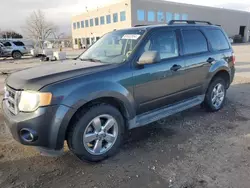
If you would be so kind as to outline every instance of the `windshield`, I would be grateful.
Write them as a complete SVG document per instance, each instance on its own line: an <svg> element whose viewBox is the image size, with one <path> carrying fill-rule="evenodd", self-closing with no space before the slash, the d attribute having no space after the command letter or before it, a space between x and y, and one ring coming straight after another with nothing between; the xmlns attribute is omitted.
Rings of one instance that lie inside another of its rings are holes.
<svg viewBox="0 0 250 188"><path fill-rule="evenodd" d="M121 63L125 61L131 54L137 44L141 38L145 31L146 30L141 30L137 29L137 30L116 31L109 33L105 35L94 44L86 51L80 56L80 59L84 61L84 60L89 61L97 61L103 63Z"/></svg>

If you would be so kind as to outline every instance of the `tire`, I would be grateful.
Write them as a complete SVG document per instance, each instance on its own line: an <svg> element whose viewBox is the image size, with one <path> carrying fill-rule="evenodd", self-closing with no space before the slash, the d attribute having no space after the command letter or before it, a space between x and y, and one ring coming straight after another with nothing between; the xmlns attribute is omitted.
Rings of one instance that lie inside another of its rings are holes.
<svg viewBox="0 0 250 188"><path fill-rule="evenodd" d="M218 77L214 79L213 79L209 86L206 94L205 99L202 105L206 110L210 112L214 112L218 111L223 108L225 102L226 96L226 91L227 93L226 86L226 82L223 78L219 77ZM221 88L221 89L218 88L222 87Z"/></svg>
<svg viewBox="0 0 250 188"><path fill-rule="evenodd" d="M67 141L69 148L78 158L82 160L86 160L92 162L96 162L101 161L107 158L112 156L117 153L122 142L125 128L123 116L121 114L117 109L110 105L106 104L101 104L92 107L87 111L80 112L79 117L75 119L75 122L70 128L67 135ZM105 125L109 125L110 129L106 126L107 130L104 129ZM109 124L105 123L109 122ZM113 127L110 126L113 125Z"/></svg>
<svg viewBox="0 0 250 188"><path fill-rule="evenodd" d="M22 55L22 53L18 51L14 51L12 54L13 59L21 59Z"/></svg>

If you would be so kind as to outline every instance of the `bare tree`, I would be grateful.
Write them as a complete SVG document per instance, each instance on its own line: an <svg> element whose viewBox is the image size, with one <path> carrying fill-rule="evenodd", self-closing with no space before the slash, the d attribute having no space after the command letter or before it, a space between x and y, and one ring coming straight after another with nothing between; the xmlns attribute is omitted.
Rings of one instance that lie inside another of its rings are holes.
<svg viewBox="0 0 250 188"><path fill-rule="evenodd" d="M26 35L36 41L38 41L39 46L43 49L44 44L45 40L49 38L51 36L53 36L53 34L57 29L55 25L47 20L45 16L45 13L40 10L36 10L38 11L35 11L27 18L25 27L24 28Z"/></svg>

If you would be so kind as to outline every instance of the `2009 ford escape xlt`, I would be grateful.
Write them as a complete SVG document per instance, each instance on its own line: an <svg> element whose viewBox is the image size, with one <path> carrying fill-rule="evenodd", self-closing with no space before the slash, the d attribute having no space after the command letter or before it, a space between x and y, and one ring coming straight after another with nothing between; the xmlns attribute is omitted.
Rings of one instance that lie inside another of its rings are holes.
<svg viewBox="0 0 250 188"><path fill-rule="evenodd" d="M197 21L172 21L167 25L141 26L111 32L105 35L78 58L48 65L44 65L21 71L10 75L6 80L5 94L2 105L6 123L15 139L24 145L35 146L44 153L51 154L58 154L63 148L65 139L71 151L81 159L92 161L100 161L116 153L123 140L123 135L126 130L142 126L187 109L201 104L209 111L218 111L223 107L227 90L233 80L235 71L235 57L230 42L221 27L213 25L209 22L201 23Z"/></svg>

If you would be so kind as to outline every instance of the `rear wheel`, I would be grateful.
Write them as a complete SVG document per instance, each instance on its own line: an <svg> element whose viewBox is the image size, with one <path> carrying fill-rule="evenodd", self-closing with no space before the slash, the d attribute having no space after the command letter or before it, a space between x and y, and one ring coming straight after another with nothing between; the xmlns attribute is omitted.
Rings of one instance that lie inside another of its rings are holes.
<svg viewBox="0 0 250 188"><path fill-rule="evenodd" d="M84 159L90 161L94 162L104 160L104 159L113 155L118 151L123 139L124 127L124 122L123 118L121 114L117 109L112 106L103 104L97 106L93 106L90 110L86 112L82 112L80 116L76 121L74 125L70 129L67 140L68 144L71 151L82 160Z"/></svg>
<svg viewBox="0 0 250 188"><path fill-rule="evenodd" d="M22 53L18 51L14 51L12 54L12 57L15 59L21 59L22 55Z"/></svg>
<svg viewBox="0 0 250 188"><path fill-rule="evenodd" d="M223 106L225 102L226 96L226 83L224 79L220 77L218 77L214 79L210 84L206 94L203 106L209 111L214 112L220 110Z"/></svg>

